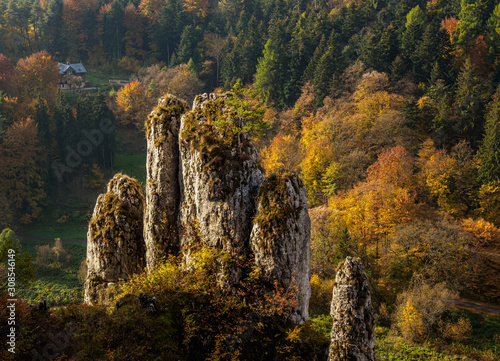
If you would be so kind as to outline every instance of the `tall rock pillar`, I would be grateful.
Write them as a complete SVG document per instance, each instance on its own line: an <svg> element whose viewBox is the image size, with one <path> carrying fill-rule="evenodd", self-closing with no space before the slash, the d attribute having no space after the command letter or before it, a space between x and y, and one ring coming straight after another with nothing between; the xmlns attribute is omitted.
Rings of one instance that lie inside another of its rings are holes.
<svg viewBox="0 0 500 361"><path fill-rule="evenodd" d="M226 252L234 261L247 254L251 227L251 220L255 210L254 197L263 178L258 154L247 135L242 132L243 120L234 108L230 105L231 93L221 95L207 94L197 96L192 109L182 117L180 137L181 179L182 198L180 210L180 242L188 259L190 248L200 245ZM222 284L230 287L238 284L242 274L238 267L221 267L219 278Z"/></svg>
<svg viewBox="0 0 500 361"><path fill-rule="evenodd" d="M264 292L272 291L276 286L284 288L298 287L296 306L291 314L287 316L290 321L296 324L302 324L308 317L309 300L311 295L310 280L310 222L305 189L303 184L297 175L289 172L285 172L271 175L261 184L257 199L257 211L253 224L250 243L255 259L255 264L259 269Z"/></svg>
<svg viewBox="0 0 500 361"><path fill-rule="evenodd" d="M148 269L153 269L158 259L169 254L176 254L179 250L178 217L180 197L179 172L179 144L178 139L181 115L189 108L186 103L172 95L168 94L158 100L158 104L150 114L146 123L147 151L147 168L146 201L144 216L144 238L147 250L146 257Z"/></svg>

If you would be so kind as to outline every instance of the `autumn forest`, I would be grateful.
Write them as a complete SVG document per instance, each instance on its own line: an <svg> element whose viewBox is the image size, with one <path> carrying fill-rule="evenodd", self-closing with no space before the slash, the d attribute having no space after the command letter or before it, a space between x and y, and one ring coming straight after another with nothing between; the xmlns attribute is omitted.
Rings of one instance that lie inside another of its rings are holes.
<svg viewBox="0 0 500 361"><path fill-rule="evenodd" d="M0 230L8 228L24 236L83 239L96 197L114 173L131 168L144 187L145 168L135 167L136 160L145 163L145 120L161 96L169 92L191 103L198 93L232 91L241 98L254 123L253 139L266 175L285 170L297 172L305 186L311 222L311 295L309 329L296 344L304 354L318 346L331 325L328 313L336 267L346 256L359 256L368 274L376 316L378 359L383 360L500 360L500 316L451 307L451 300L500 305L500 5L497 0L135 0L0 0ZM109 354L112 342L101 336L84 336L102 348L98 360L126 359L126 352L140 360L147 352L134 354L129 347ZM75 292L53 306L81 302L82 281L76 281L83 257L76 250L63 267L74 267ZM80 63L86 67L86 76L60 75L60 65ZM80 233L38 232L48 223L65 228L80 226ZM33 265L38 264L37 276L26 274L31 283L47 270L37 257L38 244L32 247ZM0 259L8 237L3 232L0 238ZM81 317L69 310L60 317L65 320ZM58 268L63 245L46 248L56 250ZM62 81L77 87L70 90L60 90ZM209 360L227 359L211 353ZM111 320L102 330L114 330ZM81 358L88 352L75 346ZM39 301L38 295L32 294L27 299Z"/></svg>

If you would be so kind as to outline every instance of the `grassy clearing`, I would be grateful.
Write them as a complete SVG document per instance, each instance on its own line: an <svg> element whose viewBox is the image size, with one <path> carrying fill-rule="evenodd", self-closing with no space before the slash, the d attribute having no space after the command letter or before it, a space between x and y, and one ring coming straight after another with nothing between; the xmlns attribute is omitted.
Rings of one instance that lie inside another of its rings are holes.
<svg viewBox="0 0 500 361"><path fill-rule="evenodd" d="M86 81L91 82L93 87L101 86L105 86L109 85L109 79L115 79L128 80L131 74L124 71L117 71L115 67L111 67L109 71L104 70L95 68L87 68Z"/></svg>
<svg viewBox="0 0 500 361"><path fill-rule="evenodd" d="M83 298L83 285L78 279L78 273L81 262L86 256L86 243L63 243L63 248L69 251L72 256L69 267L55 269L48 272L37 271L36 280L29 288L20 291L19 295L29 303L37 303L45 299L50 306L57 306L77 302L81 302ZM29 252L36 259L36 247L48 244L53 247L55 242L50 242L39 240L25 239L21 241L23 251Z"/></svg>
<svg viewBox="0 0 500 361"><path fill-rule="evenodd" d="M146 180L146 154L133 154L117 153L115 156L115 172L121 172L135 178L143 185L145 184Z"/></svg>
<svg viewBox="0 0 500 361"><path fill-rule="evenodd" d="M55 221L51 222L40 222L31 226L27 231L28 235L41 237L45 237L67 239L86 239L86 237L88 222L85 221L81 222L68 222L61 224L56 223Z"/></svg>

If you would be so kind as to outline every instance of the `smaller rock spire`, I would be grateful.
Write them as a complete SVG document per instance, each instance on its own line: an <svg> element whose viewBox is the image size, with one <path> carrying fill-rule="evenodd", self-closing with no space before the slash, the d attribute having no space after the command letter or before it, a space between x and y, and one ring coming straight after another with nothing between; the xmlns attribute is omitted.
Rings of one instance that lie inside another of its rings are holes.
<svg viewBox="0 0 500 361"><path fill-rule="evenodd" d="M337 272L333 289L331 308L330 313L333 319L333 324L331 334L331 340L328 361L343 361L347 360L364 361L373 361L375 353L374 320L373 315L373 308L367 278L359 258L347 257L345 261L339 265Z"/></svg>
<svg viewBox="0 0 500 361"><path fill-rule="evenodd" d="M126 279L135 273L141 272L145 264L145 247L143 237L143 211L144 199L139 181L122 174L116 174L107 185L107 192L98 197L88 230L87 237L87 276L85 284L84 303L94 304L107 300L107 286L121 279Z"/></svg>

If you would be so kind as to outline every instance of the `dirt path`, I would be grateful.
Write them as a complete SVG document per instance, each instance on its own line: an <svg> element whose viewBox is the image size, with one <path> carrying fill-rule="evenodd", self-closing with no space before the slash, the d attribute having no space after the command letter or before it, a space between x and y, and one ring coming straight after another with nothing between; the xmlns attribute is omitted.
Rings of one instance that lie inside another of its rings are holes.
<svg viewBox="0 0 500 361"><path fill-rule="evenodd" d="M462 298L458 299L447 299L446 302L453 304L460 308L464 308L470 310L475 310L484 312L497 315L500 315L500 306L470 300Z"/></svg>

